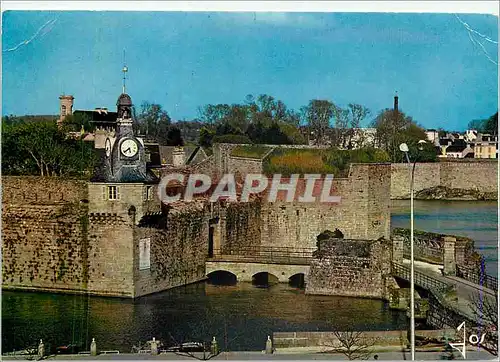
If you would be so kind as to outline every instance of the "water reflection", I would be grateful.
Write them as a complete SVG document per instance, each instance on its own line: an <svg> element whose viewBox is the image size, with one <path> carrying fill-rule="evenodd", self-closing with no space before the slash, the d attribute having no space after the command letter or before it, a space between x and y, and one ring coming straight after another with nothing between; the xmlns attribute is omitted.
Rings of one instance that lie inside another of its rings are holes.
<svg viewBox="0 0 500 362"><path fill-rule="evenodd" d="M56 295L51 294L4 291L2 301L2 315L3 327L2 342L5 351L22 348L42 338L50 344L62 344L80 341L87 344L92 337L96 338L100 349L117 349L128 353L133 345L154 337L168 344L198 340L210 340L214 335L221 341L221 345L233 350L260 350L264 348L266 336L274 331L309 331L353 328L380 330L404 328L406 319L403 313L388 310L386 303L375 300L338 297L305 295L304 290L290 287L285 284L274 285L268 288L258 288L249 283L240 283L230 286L224 286L200 283L141 298L136 300Z"/></svg>

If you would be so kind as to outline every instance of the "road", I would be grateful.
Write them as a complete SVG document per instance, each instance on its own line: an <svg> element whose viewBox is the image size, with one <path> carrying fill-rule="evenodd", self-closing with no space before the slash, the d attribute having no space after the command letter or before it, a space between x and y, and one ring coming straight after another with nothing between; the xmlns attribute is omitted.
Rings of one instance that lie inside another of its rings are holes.
<svg viewBox="0 0 500 362"><path fill-rule="evenodd" d="M455 287L457 299L452 305L458 308L459 310L472 319L476 319L476 317L471 306L471 298L475 298L477 300L482 300L484 304L488 303L495 306L497 303L495 299L496 293L489 289L454 276L442 276L436 265L419 262L415 262L415 271L425 274L448 285ZM409 267L411 261L405 259L403 264Z"/></svg>

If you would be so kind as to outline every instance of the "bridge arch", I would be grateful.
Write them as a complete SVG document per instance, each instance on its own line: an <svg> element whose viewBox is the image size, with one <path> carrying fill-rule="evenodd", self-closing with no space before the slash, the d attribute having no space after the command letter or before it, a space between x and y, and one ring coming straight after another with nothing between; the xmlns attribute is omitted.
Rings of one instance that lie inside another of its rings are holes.
<svg viewBox="0 0 500 362"><path fill-rule="evenodd" d="M292 275L287 279L289 280L288 284L293 287L300 288L304 288L305 286L305 277L306 279L305 273L297 273L293 275Z"/></svg>
<svg viewBox="0 0 500 362"><path fill-rule="evenodd" d="M289 283L289 278L294 275L302 273L307 277L310 268L309 265L285 265L249 262L229 261L215 261L207 261L205 264L206 269L205 271L208 278L213 272L222 271L235 275L238 282L252 282L255 275L259 273L267 273L277 278L279 283ZM271 277L271 281L275 280Z"/></svg>
<svg viewBox="0 0 500 362"><path fill-rule="evenodd" d="M229 271L225 270L216 270L207 274L207 277L210 284L221 285L232 285L236 284L238 280L237 275Z"/></svg>
<svg viewBox="0 0 500 362"><path fill-rule="evenodd" d="M279 278L275 275L267 271L264 271L256 273L252 276L252 284L262 286L268 286L272 285L277 284L280 282Z"/></svg>

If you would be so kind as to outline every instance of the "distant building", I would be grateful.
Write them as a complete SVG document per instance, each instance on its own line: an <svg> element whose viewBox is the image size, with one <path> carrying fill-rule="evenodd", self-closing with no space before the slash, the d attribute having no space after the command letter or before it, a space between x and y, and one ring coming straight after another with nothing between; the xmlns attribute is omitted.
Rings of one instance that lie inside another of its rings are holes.
<svg viewBox="0 0 500 362"><path fill-rule="evenodd" d="M446 146L444 146L444 152L446 157L449 158L464 158L464 151L468 146L466 142L462 139L455 139L452 143Z"/></svg>
<svg viewBox="0 0 500 362"><path fill-rule="evenodd" d="M487 134L483 134L479 133L474 143L473 142L474 148L474 152L475 158L498 158L498 136Z"/></svg>
<svg viewBox="0 0 500 362"><path fill-rule="evenodd" d="M357 149L363 147L374 147L375 145L376 128L354 128L354 135L351 141L352 143L352 149Z"/></svg>
<svg viewBox="0 0 500 362"><path fill-rule="evenodd" d="M61 126L66 116L74 114L73 113L73 105L74 97L70 95L62 95L59 97L60 101L60 116L58 121L57 122L58 126Z"/></svg>
<svg viewBox="0 0 500 362"><path fill-rule="evenodd" d="M61 126L67 116L72 115L80 115L88 117L94 128L94 133L86 132L84 135L83 141L94 142L94 148L101 153L106 149L106 140L112 140L116 138L118 126L118 111L114 112L102 107L91 110L77 110L73 111L74 97L70 95L63 95L59 97L60 101L60 116L57 124ZM148 138L144 135L138 135L144 147L144 157L148 169L153 169L177 167L181 167L189 165L193 165L208 158L203 148L194 146L177 147L171 146L161 146L156 142ZM79 132L69 132L68 136L75 138L79 138L83 135ZM117 102L117 109L123 108L119 99ZM126 107L125 112L131 112L130 107ZM131 114L124 114L125 117L131 118ZM122 102L128 101L124 95Z"/></svg>
<svg viewBox="0 0 500 362"><path fill-rule="evenodd" d="M467 142L473 142L476 140L478 133L478 131L473 129L469 130L466 130L465 133L464 138L466 141Z"/></svg>
<svg viewBox="0 0 500 362"><path fill-rule="evenodd" d="M440 138L439 141L439 146L437 146L440 151L438 157L443 158L470 158L474 157L474 148L463 139L458 138L453 140L449 138Z"/></svg>
<svg viewBox="0 0 500 362"><path fill-rule="evenodd" d="M429 142L435 145L438 145L439 143L439 133L437 130L433 129L429 129L425 131L427 139Z"/></svg>
<svg viewBox="0 0 500 362"><path fill-rule="evenodd" d="M203 148L199 146L195 147L187 146L180 147L170 146L159 146L159 150L161 165L164 168L180 167L195 164L204 160L208 158L208 157Z"/></svg>

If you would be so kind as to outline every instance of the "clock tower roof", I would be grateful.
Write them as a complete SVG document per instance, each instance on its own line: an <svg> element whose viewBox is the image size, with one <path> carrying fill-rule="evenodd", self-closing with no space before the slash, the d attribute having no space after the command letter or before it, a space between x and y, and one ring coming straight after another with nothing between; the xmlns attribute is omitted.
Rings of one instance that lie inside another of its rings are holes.
<svg viewBox="0 0 500 362"><path fill-rule="evenodd" d="M131 98L128 94L124 93L122 93L119 97L116 104L118 107L123 106L132 106L132 102Z"/></svg>

